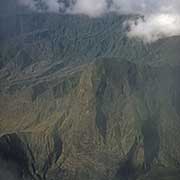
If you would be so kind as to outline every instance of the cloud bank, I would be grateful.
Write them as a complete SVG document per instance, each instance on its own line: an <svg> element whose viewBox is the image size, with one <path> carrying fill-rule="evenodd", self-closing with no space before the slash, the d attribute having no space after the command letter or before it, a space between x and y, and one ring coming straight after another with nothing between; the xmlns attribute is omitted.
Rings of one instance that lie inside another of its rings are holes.
<svg viewBox="0 0 180 180"><path fill-rule="evenodd" d="M120 14L140 14L145 18L139 18L134 21L128 21L129 28L129 32L127 34L129 38L139 38L146 42L153 42L160 39L177 35L180 35L180 0L18 0L20 3L33 9L39 10L44 9L48 11L55 12L60 12L72 14L83 14L93 18L101 16L108 13L113 12Z"/></svg>
<svg viewBox="0 0 180 180"><path fill-rule="evenodd" d="M143 18L139 18L135 21L129 21L128 24L130 28L130 31L127 33L129 38L134 38L134 37L142 39L145 43L150 43L164 38L169 37L180 35L180 15L176 14L163 14L159 13L161 14L156 14L150 15L146 17L146 16Z"/></svg>

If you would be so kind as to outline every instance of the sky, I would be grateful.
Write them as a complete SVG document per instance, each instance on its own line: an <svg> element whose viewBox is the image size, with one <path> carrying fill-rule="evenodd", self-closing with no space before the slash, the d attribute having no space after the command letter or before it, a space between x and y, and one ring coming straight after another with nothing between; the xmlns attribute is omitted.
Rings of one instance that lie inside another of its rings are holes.
<svg viewBox="0 0 180 180"><path fill-rule="evenodd" d="M127 33L128 38L138 38L142 40L146 43L150 43L158 40L164 38L173 36L180 35L180 0L59 0L59 3L57 2L58 0L39 0L46 4L50 12L58 12L60 8L64 13L73 14L83 14L93 18L99 17L111 12L114 12L118 14L140 14L144 16L144 18L140 18L135 21L130 21L126 22L130 27ZM22 4L27 6L35 10L35 0L17 0Z"/></svg>

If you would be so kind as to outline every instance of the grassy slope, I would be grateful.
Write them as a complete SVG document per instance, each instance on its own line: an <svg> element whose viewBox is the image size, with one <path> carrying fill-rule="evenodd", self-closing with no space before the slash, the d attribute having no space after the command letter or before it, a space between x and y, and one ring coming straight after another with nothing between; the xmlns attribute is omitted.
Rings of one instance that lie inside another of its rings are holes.
<svg viewBox="0 0 180 180"><path fill-rule="evenodd" d="M180 146L179 138L179 104L180 88L178 84L179 74L179 52L178 48L179 38L172 38L160 41L150 45L144 45L138 40L130 40L126 37L122 23L128 17L111 15L103 18L95 19L79 16L61 16L54 14L26 14L10 17L1 17L0 23L2 24L1 41L0 59L1 64L0 77L0 132L4 139L0 139L0 149L5 146L5 151L10 147L26 153L14 160L14 154L10 151L12 161L18 162L19 166L23 166L27 174L31 174L36 178L54 177L68 179L115 179L133 177L143 170L143 163L146 169L158 165L173 168L179 167L180 157L178 150ZM163 174L148 175L151 180L153 176L169 178ZM176 180L180 174L173 171ZM10 145L6 143L6 139L10 139ZM11 141L17 142L14 146Z"/></svg>

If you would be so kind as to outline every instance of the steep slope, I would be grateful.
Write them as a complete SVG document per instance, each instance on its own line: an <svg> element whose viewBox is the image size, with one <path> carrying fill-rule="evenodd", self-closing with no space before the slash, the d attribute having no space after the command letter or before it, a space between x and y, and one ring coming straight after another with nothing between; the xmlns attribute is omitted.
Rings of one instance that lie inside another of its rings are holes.
<svg viewBox="0 0 180 180"><path fill-rule="evenodd" d="M20 89L12 94L2 95L0 101L0 109L1 119L0 124L1 138L0 137L1 157L10 159L8 161L14 161L24 168L21 173L29 174L36 179L59 179L110 179L122 177L126 179L131 177L133 179L137 176L142 173L148 172L152 167L157 166L161 168L169 168L176 172L177 170L177 179L179 177L177 169L179 167L180 157L179 150L180 143L178 139L179 135L179 122L178 97L179 87L177 87L179 74L179 67L171 67L167 66L153 67L146 65L139 65L128 62L122 62L112 59L106 59L104 60L98 60L89 64L66 70L62 77L58 75L51 79L41 78L36 80L36 82ZM13 152L22 152L20 158Z"/></svg>
<svg viewBox="0 0 180 180"><path fill-rule="evenodd" d="M27 12L18 14L16 12L12 15L3 14L0 18L0 73L0 179L4 180L8 178L14 180L18 179L51 180L110 180L125 180L134 179L142 180L146 179L151 180L178 180L180 176L180 142L179 137L180 97L179 74L180 76L179 50L180 38L176 37L162 40L150 45L144 45L141 41L127 38L123 21L133 17L111 15L93 20L83 16L64 16L55 14Z"/></svg>

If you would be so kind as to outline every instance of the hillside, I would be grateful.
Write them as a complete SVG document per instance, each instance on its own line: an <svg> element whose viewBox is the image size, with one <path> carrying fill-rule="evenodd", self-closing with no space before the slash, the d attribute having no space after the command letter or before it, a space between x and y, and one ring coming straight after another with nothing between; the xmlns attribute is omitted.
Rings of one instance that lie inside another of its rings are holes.
<svg viewBox="0 0 180 180"><path fill-rule="evenodd" d="M180 87L179 83L180 69L179 53L180 37L175 37L161 40L151 44L143 44L140 40L127 38L124 22L133 16L119 16L112 14L99 18L91 19L85 16L76 16L47 13L26 12L22 10L22 13L1 14L0 19L0 154L0 179L5 180L90 180L180 180L180 139L180 120Z"/></svg>

